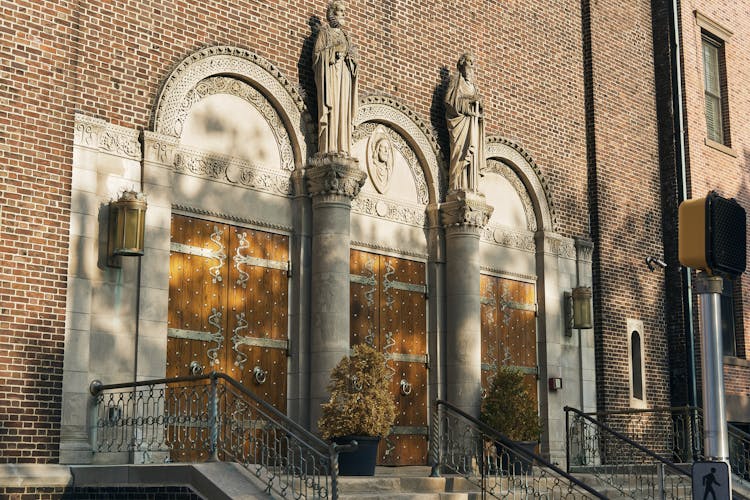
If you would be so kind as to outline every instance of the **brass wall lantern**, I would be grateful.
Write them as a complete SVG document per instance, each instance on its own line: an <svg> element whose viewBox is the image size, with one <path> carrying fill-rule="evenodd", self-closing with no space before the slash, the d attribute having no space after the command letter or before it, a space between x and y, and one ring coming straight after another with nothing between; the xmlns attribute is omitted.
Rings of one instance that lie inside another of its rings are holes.
<svg viewBox="0 0 750 500"><path fill-rule="evenodd" d="M108 262L111 267L120 267L118 256L142 256L144 251L145 216L147 205L144 194L130 190L122 193L118 200L109 202L109 223Z"/></svg>
<svg viewBox="0 0 750 500"><path fill-rule="evenodd" d="M565 332L566 336L572 336L572 329L588 329L593 328L592 309L592 291L591 287L580 286L573 289L572 292L565 292L564 296L565 300L565 317L566 325Z"/></svg>

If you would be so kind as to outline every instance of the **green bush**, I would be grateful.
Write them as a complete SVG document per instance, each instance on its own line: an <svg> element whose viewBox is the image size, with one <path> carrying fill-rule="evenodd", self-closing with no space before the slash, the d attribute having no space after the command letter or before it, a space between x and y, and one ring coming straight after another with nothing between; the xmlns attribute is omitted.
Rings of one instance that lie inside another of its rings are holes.
<svg viewBox="0 0 750 500"><path fill-rule="evenodd" d="M481 421L514 441L538 441L541 427L535 402L524 383L524 374L517 369L502 365L498 365L496 374L492 380L491 386L482 404L480 416Z"/></svg>

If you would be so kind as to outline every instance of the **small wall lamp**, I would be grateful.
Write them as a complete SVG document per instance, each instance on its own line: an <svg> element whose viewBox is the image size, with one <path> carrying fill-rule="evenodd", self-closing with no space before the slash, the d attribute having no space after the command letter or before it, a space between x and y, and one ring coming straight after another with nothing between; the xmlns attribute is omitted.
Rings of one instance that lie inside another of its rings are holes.
<svg viewBox="0 0 750 500"><path fill-rule="evenodd" d="M570 292L564 292L565 306L565 317L566 325L565 332L566 336L572 336L572 329L589 329L593 327L592 314L592 289L589 287L576 287Z"/></svg>
<svg viewBox="0 0 750 500"><path fill-rule="evenodd" d="M144 252L145 217L147 205L144 194L133 191L125 191L118 200L109 202L109 230L108 253L108 264L112 267L120 267L118 256L141 256Z"/></svg>

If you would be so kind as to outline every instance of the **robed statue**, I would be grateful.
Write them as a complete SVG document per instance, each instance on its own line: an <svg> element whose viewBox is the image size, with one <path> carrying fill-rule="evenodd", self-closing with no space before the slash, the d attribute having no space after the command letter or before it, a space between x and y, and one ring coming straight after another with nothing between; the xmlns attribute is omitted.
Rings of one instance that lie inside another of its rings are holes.
<svg viewBox="0 0 750 500"><path fill-rule="evenodd" d="M474 65L473 56L468 52L461 55L457 64L458 72L452 77L445 96L446 119L450 142L449 190L478 191L478 173L483 173L485 164L484 147L485 138L482 100L474 81Z"/></svg>
<svg viewBox="0 0 750 500"><path fill-rule="evenodd" d="M334 0L328 4L326 16L330 26L322 26L315 42L313 53L313 63L317 93L318 123L318 153L344 153L351 156L351 142L353 123L357 107L357 59L356 50L344 28L345 5L342 0Z"/></svg>

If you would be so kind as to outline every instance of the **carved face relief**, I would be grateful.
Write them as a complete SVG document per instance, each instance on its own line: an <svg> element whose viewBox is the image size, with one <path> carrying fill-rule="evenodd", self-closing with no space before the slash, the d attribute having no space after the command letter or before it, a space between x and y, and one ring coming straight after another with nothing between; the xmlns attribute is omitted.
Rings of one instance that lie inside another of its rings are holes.
<svg viewBox="0 0 750 500"><path fill-rule="evenodd" d="M383 126L379 125L373 132L368 141L367 150L367 162L368 172L372 183L376 190L381 194L385 194L388 188L394 164L394 156L393 147Z"/></svg>

